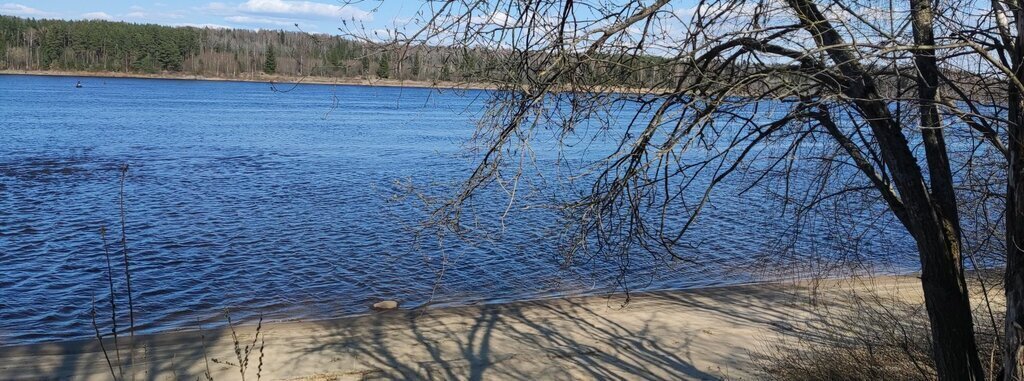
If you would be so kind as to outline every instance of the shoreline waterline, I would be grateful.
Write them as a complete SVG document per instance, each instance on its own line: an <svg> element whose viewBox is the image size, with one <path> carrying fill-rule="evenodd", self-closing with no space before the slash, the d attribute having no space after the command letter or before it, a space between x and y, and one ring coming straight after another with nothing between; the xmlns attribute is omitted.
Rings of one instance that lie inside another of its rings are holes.
<svg viewBox="0 0 1024 381"><path fill-rule="evenodd" d="M375 78L371 79L348 77L344 78L316 76L286 76L261 74L249 78L241 77L213 76L166 72L150 74L101 71L32 70L0 69L0 75L18 75L50 77L144 79L219 82L268 83L280 85L317 85L396 88L431 89L442 91L496 90L500 87L493 83L446 81L395 80ZM640 95L645 93L671 91L671 88L659 88L645 89L616 86L599 86L587 90L591 92L596 91L619 94ZM570 89L553 90L553 92L574 92Z"/></svg>
<svg viewBox="0 0 1024 381"><path fill-rule="evenodd" d="M429 88L443 90L493 90L496 86L479 83L464 83L449 81L441 81L437 82L427 81L376 79L343 78L312 76L290 76L262 75L250 78L236 77L209 76L178 73L157 73L153 74L100 71L81 71L49 70L43 71L2 69L0 75L18 75L64 77L141 79L177 80L194 81L268 83L287 85L299 84L380 87L417 88Z"/></svg>
<svg viewBox="0 0 1024 381"><path fill-rule="evenodd" d="M769 279L752 279L712 282L672 288L642 288L634 290L591 288L573 290L521 293L514 296L476 297L464 298L454 295L441 299L414 303L397 296L394 300L399 301L400 307L395 312L420 314L430 311L455 310L465 308L496 307L519 304L544 303L573 299L614 299L666 293L699 293L725 289L762 286L801 285L823 282L831 283L862 279L910 278L919 279L919 271L906 270L886 270L874 272L869 275L836 275L819 277L798 275L780 276ZM136 327L136 336L157 336L208 329L219 330L228 328L224 313L198 320L193 324L160 328L158 322L155 327ZM262 324L299 324L363 318L379 314L371 305L364 303L363 312L350 313L329 317L310 315L264 318ZM0 341L0 354L6 348L53 345L71 345L95 342L95 336L51 340L37 340L8 344ZM240 321L232 314L236 326L255 325L257 318L252 316ZM121 336L129 335L127 328L122 324L119 330ZM97 313L101 316L108 312L97 306ZM229 313L239 306L223 307ZM109 336L109 332L104 332L104 336ZM390 299L381 297L381 301Z"/></svg>
<svg viewBox="0 0 1024 381"><path fill-rule="evenodd" d="M801 325L817 315L806 299L811 295L843 305L842 293L871 291L913 302L920 299L920 280L913 276L883 276L875 277L765 283L631 294L627 305L624 295L571 297L509 303L391 311L319 321L263 323L259 333L266 346L261 354L264 378L307 379L325 375L342 379L371 375L383 377L464 377L476 374L492 379L525 378L583 378L645 375L656 378L699 379L704 377L750 375L754 370L745 353L766 342L779 343L797 334ZM224 365L225 360L234 360L234 336L243 343L255 340L256 325L246 324L228 328L169 332L138 336L132 344L125 334L121 336L122 357L133 346L147 357L139 365L150 379L201 374L211 360L213 376L236 377L239 369ZM0 379L62 378L73 375L81 379L103 379L111 375L97 339L0 347ZM108 352L114 347L110 338L103 340ZM255 365L247 373L255 375Z"/></svg>

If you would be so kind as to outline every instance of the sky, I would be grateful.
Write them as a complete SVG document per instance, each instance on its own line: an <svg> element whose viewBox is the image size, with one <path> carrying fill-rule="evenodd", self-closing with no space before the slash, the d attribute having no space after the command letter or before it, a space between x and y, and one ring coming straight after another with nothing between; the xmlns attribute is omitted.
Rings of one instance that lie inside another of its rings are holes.
<svg viewBox="0 0 1024 381"><path fill-rule="evenodd" d="M0 0L0 14L32 18L51 18L72 20L93 19L139 23L150 23L174 26L195 26L200 27L283 30L338 34L344 23L354 23L369 30L392 28L396 23L413 15L424 5L421 1L375 0L321 0L317 1L291 0L165 0L158 1L130 0L83 1L79 0Z"/></svg>

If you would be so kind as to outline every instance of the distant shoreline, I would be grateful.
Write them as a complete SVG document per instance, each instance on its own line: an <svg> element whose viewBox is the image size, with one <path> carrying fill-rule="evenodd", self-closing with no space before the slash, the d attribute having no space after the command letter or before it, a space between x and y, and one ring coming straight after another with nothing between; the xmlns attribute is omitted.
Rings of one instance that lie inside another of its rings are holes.
<svg viewBox="0 0 1024 381"><path fill-rule="evenodd" d="M174 80L268 83L293 84L308 84L383 87L433 88L440 89L477 90L494 90L496 86L479 83L466 83L446 81L433 82L425 81L379 79L339 78L330 77L310 76L297 77L261 74L255 77L248 78L209 76L179 73L158 73L154 74L99 71L76 71L54 70L39 71L33 70L7 70L0 70L0 75L22 75L72 77L103 78L165 79Z"/></svg>
<svg viewBox="0 0 1024 381"><path fill-rule="evenodd" d="M466 82L442 81L428 81L376 79L342 78L315 76L287 76L260 74L252 78L209 76L191 74L163 72L154 74L101 71L32 70L17 70L5 69L0 71L0 76L5 75L55 76L64 77L152 79L228 82L331 85L379 87L418 88L445 90L495 90L499 87L493 84ZM611 86L590 90L622 94L642 94L656 91L669 91L665 89L642 89Z"/></svg>

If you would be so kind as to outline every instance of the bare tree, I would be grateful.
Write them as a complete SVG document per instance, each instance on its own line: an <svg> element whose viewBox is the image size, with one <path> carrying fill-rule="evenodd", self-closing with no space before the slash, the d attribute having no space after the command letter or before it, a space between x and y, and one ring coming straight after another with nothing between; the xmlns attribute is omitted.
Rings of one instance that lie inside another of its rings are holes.
<svg viewBox="0 0 1024 381"><path fill-rule="evenodd" d="M499 56L489 113L476 137L483 148L478 166L458 193L436 215L455 231L468 228L461 215L475 193L494 184L514 190L530 145L550 129L560 148L573 136L586 136L594 120L621 120L622 124L601 129L617 135L617 144L603 146L602 159L581 165L573 182L583 191L563 205L572 227L566 239L566 256L610 255L626 263L639 252L657 259L701 262L701 257L687 253L686 233L725 183L743 183L739 191L760 187L774 189L784 218L802 222L825 206L866 199L901 225L916 244L937 372L941 380L985 379L985 368L979 359L965 268L1006 265L1005 287L1007 306L1002 368L1006 379L1019 379L1024 307L1024 239L1024 190L1024 107L1021 103L1024 7L1015 2L836 0L703 0L689 7L667 0L484 0L426 2L419 17L394 33L389 46L397 50L400 61L418 45L490 50ZM613 113L622 104L633 104L631 117Z"/></svg>

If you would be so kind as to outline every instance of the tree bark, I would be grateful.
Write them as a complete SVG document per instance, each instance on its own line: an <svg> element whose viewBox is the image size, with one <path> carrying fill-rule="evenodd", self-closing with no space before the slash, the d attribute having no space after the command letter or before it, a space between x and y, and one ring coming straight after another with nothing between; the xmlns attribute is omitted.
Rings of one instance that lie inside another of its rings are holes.
<svg viewBox="0 0 1024 381"><path fill-rule="evenodd" d="M1009 156L1006 207L1005 217L1007 253L1004 280L1007 307L1005 321L1005 336L1003 360L1003 372L1005 380L1024 380L1024 371L1021 367L1022 347L1022 329L1024 329L1024 140L1024 107L1020 89L1013 81L1024 79L1022 68L1024 37L1023 29L1024 11L1018 7L1014 12L1017 29L1017 35L1011 50L1012 71L1015 78L1008 78L1008 152Z"/></svg>
<svg viewBox="0 0 1024 381"><path fill-rule="evenodd" d="M918 97L919 119L929 175L933 214L943 240L929 242L928 249L921 249L922 280L933 336L932 347L937 366L946 369L939 371L940 379L984 379L984 369L979 360L968 291L963 270L960 221L952 175L937 104L939 73L936 57L933 24L932 0L910 0L913 35L916 47L913 51L917 73L916 77ZM965 366L962 371L951 368ZM932 221L921 221L928 225Z"/></svg>

